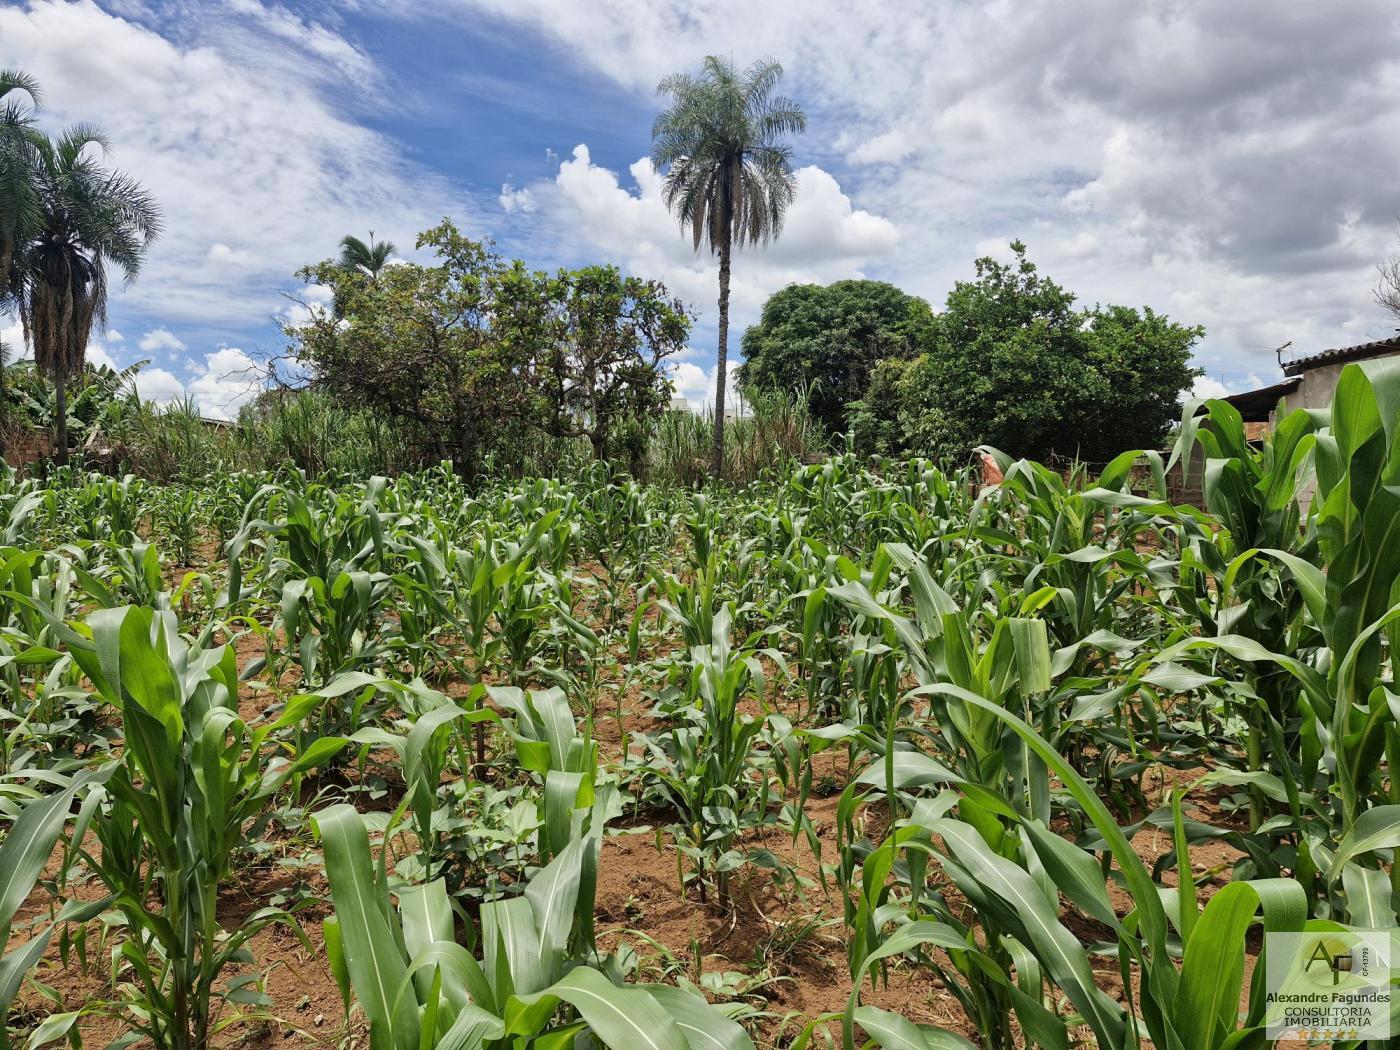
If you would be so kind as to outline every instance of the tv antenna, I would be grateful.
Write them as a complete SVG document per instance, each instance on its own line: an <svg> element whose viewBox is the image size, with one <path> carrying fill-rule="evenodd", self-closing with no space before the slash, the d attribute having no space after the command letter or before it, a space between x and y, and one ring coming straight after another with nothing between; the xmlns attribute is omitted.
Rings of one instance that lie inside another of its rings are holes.
<svg viewBox="0 0 1400 1050"><path fill-rule="evenodd" d="M1282 357L1284 352L1292 346L1292 342L1291 340L1274 349L1275 350L1276 360L1279 368L1282 369L1283 365Z"/></svg>

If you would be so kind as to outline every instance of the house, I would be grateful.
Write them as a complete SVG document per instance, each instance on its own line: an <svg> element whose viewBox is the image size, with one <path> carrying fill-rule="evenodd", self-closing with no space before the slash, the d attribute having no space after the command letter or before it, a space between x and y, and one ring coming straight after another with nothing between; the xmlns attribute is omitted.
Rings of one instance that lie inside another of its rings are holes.
<svg viewBox="0 0 1400 1050"><path fill-rule="evenodd" d="M1280 363L1284 376L1282 381L1261 388L1227 396L1223 400L1240 412L1250 443L1261 443L1273 426L1280 401L1290 411L1298 408L1329 409L1343 368L1350 363L1361 364L1400 356L1400 334L1391 337L1357 345L1326 350ZM1197 444L1188 460L1179 464L1168 479L1173 502L1203 505L1202 484L1205 466L1203 449ZM1313 488L1310 484L1299 496L1305 508L1310 501Z"/></svg>
<svg viewBox="0 0 1400 1050"><path fill-rule="evenodd" d="M1329 409L1342 369L1349 363L1362 363L1400 356L1400 334L1390 337L1352 346L1325 350L1312 355L1296 358L1282 364L1285 380L1260 389L1232 395L1224 399L1238 410L1246 423L1271 424L1279 401L1285 399L1288 409Z"/></svg>
<svg viewBox="0 0 1400 1050"><path fill-rule="evenodd" d="M1275 417L1281 401L1286 411L1301 409L1329 410L1343 369L1349 364L1356 363L1365 368L1371 363L1400 356L1400 333L1391 337L1351 346L1331 349L1280 363L1285 376L1281 382L1266 387L1229 396L1224 399L1241 413L1250 442L1262 441L1275 422ZM1181 473L1183 490L1193 483L1198 487L1203 465L1197 454L1189 464L1183 464ZM1305 513L1311 501L1316 483L1310 481L1297 495Z"/></svg>

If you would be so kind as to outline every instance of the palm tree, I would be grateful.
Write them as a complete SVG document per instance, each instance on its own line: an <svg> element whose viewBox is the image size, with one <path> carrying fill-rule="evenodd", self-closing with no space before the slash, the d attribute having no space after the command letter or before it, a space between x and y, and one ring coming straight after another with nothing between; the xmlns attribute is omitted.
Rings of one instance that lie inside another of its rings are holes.
<svg viewBox="0 0 1400 1050"><path fill-rule="evenodd" d="M783 70L775 60L763 59L739 74L730 60L708 56L699 79L683 73L662 80L657 92L670 96L672 104L656 118L652 129L654 165L665 170L663 193L667 207L676 214L683 229L690 228L697 252L703 240L719 258L719 307L716 394L711 474L718 479L722 472L731 252L735 245L764 243L780 234L787 209L796 193L790 147L782 138L805 129L805 114L791 99L773 94Z"/></svg>
<svg viewBox="0 0 1400 1050"><path fill-rule="evenodd" d="M39 220L37 195L32 174L32 152L33 112L40 100L39 88L33 78L19 71L0 69L0 131L0 306L4 306L9 290L13 259L18 245L25 243ZM28 95L28 105L23 104L16 96Z"/></svg>
<svg viewBox="0 0 1400 1050"><path fill-rule="evenodd" d="M17 306L13 261L19 246L27 243L39 221L38 199L33 177L32 149L33 113L40 103L41 97L37 82L25 73L15 70L0 70L0 313L6 313ZM5 414L4 370L8 359L9 348L0 343L0 417ZM27 105L20 99L21 95L27 96Z"/></svg>
<svg viewBox="0 0 1400 1050"><path fill-rule="evenodd" d="M340 267L347 271L362 273L375 280L396 249L392 242L376 242L371 230L368 244L352 235L346 235L341 242Z"/></svg>
<svg viewBox="0 0 1400 1050"><path fill-rule="evenodd" d="M17 250L14 279L24 335L33 348L36 365L54 382L56 397L56 456L60 465L67 463L67 381L82 370L92 327L105 328L108 285L106 268L109 263L119 269L128 283L136 278L151 241L160 233L159 211L150 195L128 175L102 168L89 147L105 151L107 143L101 132L89 126L76 126L56 139L30 132L40 220L33 238Z"/></svg>

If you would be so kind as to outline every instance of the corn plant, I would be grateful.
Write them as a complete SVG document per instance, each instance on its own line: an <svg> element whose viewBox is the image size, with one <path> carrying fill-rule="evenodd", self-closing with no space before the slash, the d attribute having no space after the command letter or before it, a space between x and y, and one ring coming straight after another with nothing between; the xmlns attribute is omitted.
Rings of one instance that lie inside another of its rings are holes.
<svg viewBox="0 0 1400 1050"><path fill-rule="evenodd" d="M914 893L897 908L888 904L870 913L881 917L853 960L853 974L863 974L880 958L929 946L944 950L957 967L961 953L978 953L1002 969L991 981L1006 996L1031 1046L1067 1047L1070 1025L1087 1024L1101 1048L1141 1047L1146 1039L1155 1047L1218 1049L1259 1039L1266 1017L1262 966L1256 973L1245 1018L1235 1016L1243 982L1246 934L1257 920L1272 933L1303 930L1307 912L1305 889L1294 880L1278 879L1235 883L1213 896L1202 911L1188 869L1170 907L1120 827L1086 781L1033 728L998 704L953 685L940 690L1004 723L1061 781L1097 831L1135 906L1131 918L1119 917L1107 892L1101 860L1051 832L1043 822L1004 806L995 815L1007 825L992 843L983 835L981 806L976 824L922 810L893 839L896 850L933 858L975 909L976 926L945 921L954 914L939 896ZM1060 894L1085 915L1112 931L1125 987L1134 968L1139 975L1141 992L1124 1006L1103 992L1094 981L1089 952L1059 918ZM842 1019L845 1046L852 1047L859 984ZM1004 1027L986 1032L994 1046L1009 1046L1010 1031ZM1185 838L1178 818L1175 842L1185 857ZM864 891L868 898L884 876L878 873ZM886 940L882 927L893 918L897 924ZM925 871L923 861L908 865L911 872ZM891 871L890 859L876 873Z"/></svg>
<svg viewBox="0 0 1400 1050"><path fill-rule="evenodd" d="M46 796L37 796L22 807L0 846L0 936L10 946L13 918L40 878L71 817L72 803L81 796L92 795L94 787L102 782L103 775L82 774L76 777L60 779L60 787ZM66 922L82 923L107 906L107 899L85 904L76 901L64 905L50 921L41 924L39 931L0 954L0 1046L10 1046L8 1014L22 983L42 957L59 925ZM71 838L81 839L92 812L90 804L82 805ZM62 1034L64 1024L71 1024L70 1017L47 1021L51 1039Z"/></svg>
<svg viewBox="0 0 1400 1050"><path fill-rule="evenodd" d="M343 738L322 737L292 759L274 758L269 736L304 719L325 698L311 693L293 698L277 721L251 729L238 714L238 674L232 648L194 649L180 637L173 613L128 607L94 612L84 624L60 631L70 651L100 695L121 714L126 749L105 778L105 802L92 818L100 852L74 846L127 921L129 935L120 953L130 984L118 1003L91 1002L84 1010L125 1010L131 1024L160 1048L204 1048L215 1033L215 1002L227 995L218 983L228 968L253 963L246 942L270 923L283 923L300 932L291 915L276 909L261 909L232 929L225 929L217 914L218 888L230 875L232 856L250 822L289 780L325 762L347 743Z"/></svg>
<svg viewBox="0 0 1400 1050"><path fill-rule="evenodd" d="M568 1045L585 1034L604 1047L676 1050L717 1045L741 1048L753 1046L740 1027L700 998L674 988L624 984L617 959L599 957L582 930L591 929L593 880L588 874L603 833L602 820L589 824L527 883L522 894L481 905L479 930L480 958L457 943L451 906L441 880L400 889L395 909L382 859L374 862L363 818L349 806L336 806L317 816L336 914L327 926L327 946L346 1002L354 993L370 1025L371 1046L412 1050L423 1047L495 1048Z"/></svg>
<svg viewBox="0 0 1400 1050"><path fill-rule="evenodd" d="M698 881L701 902L707 899L707 885L713 880L722 901L727 898L729 874L746 861L734 843L743 832L768 821L770 786L766 773L756 768L757 749L769 724L766 715L746 715L739 706L747 696L763 704L766 679L760 657L766 657L785 670L785 659L774 649L761 649L747 642L736 650L730 637L732 608L726 605L715 614L711 642L691 648L685 688L665 713L671 718L667 728L646 740L649 759L644 771L655 792L678 816L672 830L677 840L678 856L691 862L693 873L681 872L681 882Z"/></svg>

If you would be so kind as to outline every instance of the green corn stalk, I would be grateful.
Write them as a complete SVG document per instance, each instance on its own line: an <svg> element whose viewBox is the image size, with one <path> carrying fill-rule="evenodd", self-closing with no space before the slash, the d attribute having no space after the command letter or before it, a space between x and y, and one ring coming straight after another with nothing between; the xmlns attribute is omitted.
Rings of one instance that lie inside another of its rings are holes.
<svg viewBox="0 0 1400 1050"><path fill-rule="evenodd" d="M48 795L35 798L21 809L0 846L0 939L9 944L13 917L36 885L71 816L72 803L82 795L97 793L106 774L84 773L75 778L62 780L60 788ZM8 1012L23 981L39 962L60 923L86 921L111 903L107 898L84 904L75 901L65 904L54 918L26 940L5 950L0 957L0 1047L9 1047ZM80 841L92 812L92 805L82 806L71 838Z"/></svg>
<svg viewBox="0 0 1400 1050"><path fill-rule="evenodd" d="M161 1048L202 1050L209 1043L218 978L228 967L250 963L246 942L269 923L284 923L301 933L289 913L265 908L227 931L217 917L217 896L247 826L288 781L326 762L348 742L342 738L320 738L292 759L269 760L269 735L300 723L326 698L318 694L294 696L276 722L250 729L237 714L238 676L234 652L226 646L205 650L191 648L179 634L173 613L128 607L98 611L76 628L58 627L73 657L100 694L121 714L125 748L105 779L106 803L93 815L93 829L103 849L95 856L79 846L78 853L102 882L132 931L121 952L134 977L135 997L129 1004L136 1027Z"/></svg>
<svg viewBox="0 0 1400 1050"><path fill-rule="evenodd" d="M327 944L347 1002L353 992L370 1025L372 1050L417 1050L424 1047L499 1050L524 1045L568 1045L587 1032L599 1045L625 1050L686 1050L717 1046L745 1050L753 1046L739 1026L699 998L674 988L623 984L615 961L573 951L575 926L593 911L591 863L595 863L603 825L599 819L540 870L520 895L482 905L478 939L484 949L480 958L457 944L449 901L441 880L402 889L395 909L382 860L374 862L363 818L348 805L322 811L315 820L324 848L336 916L328 925Z"/></svg>

